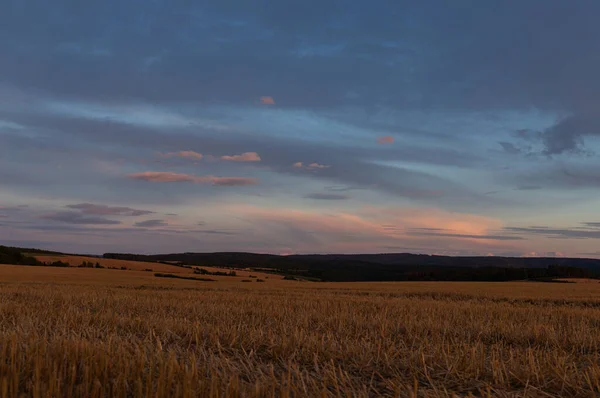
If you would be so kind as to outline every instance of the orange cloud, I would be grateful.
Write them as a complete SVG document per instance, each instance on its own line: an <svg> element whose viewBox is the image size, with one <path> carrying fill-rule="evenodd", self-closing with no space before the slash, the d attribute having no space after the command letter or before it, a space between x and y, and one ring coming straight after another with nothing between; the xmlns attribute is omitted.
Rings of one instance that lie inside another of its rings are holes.
<svg viewBox="0 0 600 398"><path fill-rule="evenodd" d="M377 143L381 145L390 144L394 143L394 137L390 136L381 136L377 138Z"/></svg>
<svg viewBox="0 0 600 398"><path fill-rule="evenodd" d="M258 179L254 178L235 177L198 176L169 172L145 172L141 173L128 174L128 178L135 179L151 182L187 182L201 184L209 184L219 186L238 186L253 185L258 183Z"/></svg>
<svg viewBox="0 0 600 398"><path fill-rule="evenodd" d="M275 103L274 99L270 96L264 96L260 98L261 104L266 105L275 105Z"/></svg>
<svg viewBox="0 0 600 398"><path fill-rule="evenodd" d="M388 225L396 223L405 229L414 228L423 228L444 230L455 234L479 236L487 235L490 231L501 229L503 224L500 220L488 217L473 214L449 212L444 210L432 208L384 208L368 207L361 213L370 218L378 219Z"/></svg>
<svg viewBox="0 0 600 398"><path fill-rule="evenodd" d="M171 152L163 154L161 155L164 157L178 157L196 160L201 160L204 156L200 153L199 153L192 151L181 151L177 152Z"/></svg>
<svg viewBox="0 0 600 398"><path fill-rule="evenodd" d="M239 162L256 162L261 161L261 159L259 155L255 152L245 152L240 155L226 156L222 156L221 159L223 160Z"/></svg>
<svg viewBox="0 0 600 398"><path fill-rule="evenodd" d="M501 221L493 218L470 214L448 212L440 209L407 207L397 208L364 208L350 212L330 211L320 211L279 208L265 208L249 205L226 205L218 210L228 214L235 214L253 224L257 239L267 241L275 239L287 248L300 252L305 251L316 251L320 247L329 252L341 251L348 252L369 252L391 250L395 248L421 248L426 251L438 250L442 254L457 254L461 252L475 252L488 253L492 251L503 252L515 250L519 241L503 240L498 234L503 225ZM430 237L412 234L415 229L447 231Z"/></svg>

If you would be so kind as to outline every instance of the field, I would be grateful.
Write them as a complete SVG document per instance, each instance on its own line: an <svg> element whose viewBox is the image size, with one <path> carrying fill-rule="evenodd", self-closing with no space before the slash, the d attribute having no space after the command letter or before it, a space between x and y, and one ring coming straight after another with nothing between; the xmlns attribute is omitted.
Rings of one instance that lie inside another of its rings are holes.
<svg viewBox="0 0 600 398"><path fill-rule="evenodd" d="M49 263L57 261L61 261L75 267L85 262L97 263L106 268L115 268L119 269L122 267L135 271L141 271L150 270L154 272L180 274L193 274L194 270L191 268L154 262L145 262L114 259L109 259L93 257L70 255L34 255L35 258L42 262ZM241 269L235 269L238 279L248 278L252 275L262 279L268 278L275 279L282 279L282 275L273 274L269 274ZM204 266L202 268L210 272L228 271L230 270L216 267Z"/></svg>
<svg viewBox="0 0 600 398"><path fill-rule="evenodd" d="M389 283L312 283L269 279L264 283L243 283L237 278L222 278L215 282L157 278L151 272L96 269L13 266L0 265L0 397L31 396L140 397L144 396L205 397L369 396L431 397L464 396L590 397L600 393L600 283L453 283L419 282Z"/></svg>

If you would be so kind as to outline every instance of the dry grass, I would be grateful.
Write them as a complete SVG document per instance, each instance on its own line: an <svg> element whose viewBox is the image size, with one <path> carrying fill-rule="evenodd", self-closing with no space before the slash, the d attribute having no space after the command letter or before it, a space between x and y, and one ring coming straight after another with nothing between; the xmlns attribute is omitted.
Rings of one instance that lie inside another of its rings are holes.
<svg viewBox="0 0 600 398"><path fill-rule="evenodd" d="M130 270L142 271L146 269L151 269L156 272L189 273L193 273L193 270L177 266L158 263L132 261L116 259L108 259L92 257L67 255L34 255L40 261L49 263L57 261L61 261L67 263L71 266L77 266L85 262L91 262L94 264L98 263L104 267L108 268L111 267L118 268L125 267Z"/></svg>
<svg viewBox="0 0 600 398"><path fill-rule="evenodd" d="M396 396L407 397L484 396L595 397L600 391L600 284L499 283L400 283L332 284L269 280L265 283L243 283L226 278L216 283L157 278L146 272L82 269L0 266L0 396L171 396L180 397L275 396Z"/></svg>
<svg viewBox="0 0 600 398"><path fill-rule="evenodd" d="M600 283L600 280L596 279L582 278L558 278L559 281L564 281L574 283Z"/></svg>
<svg viewBox="0 0 600 398"><path fill-rule="evenodd" d="M35 258L42 262L51 263L57 261L61 261L67 263L71 266L76 267L85 262L91 262L94 264L98 263L105 268L118 268L125 267L129 270L138 271L144 271L148 269L154 271L152 272L182 274L193 274L193 269L179 266L160 263L135 261L115 259L107 259L94 257L67 255L34 255ZM240 269L236 269L237 276L241 278L246 278L252 275L262 279L268 278L271 279L282 279L284 276ZM203 266L202 268L210 272L225 271L226 273L229 269L213 267L207 267Z"/></svg>

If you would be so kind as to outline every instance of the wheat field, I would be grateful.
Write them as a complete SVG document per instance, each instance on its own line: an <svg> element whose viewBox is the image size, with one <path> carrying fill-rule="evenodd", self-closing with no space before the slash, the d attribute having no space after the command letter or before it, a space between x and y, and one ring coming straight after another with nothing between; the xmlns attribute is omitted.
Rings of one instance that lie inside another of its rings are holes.
<svg viewBox="0 0 600 398"><path fill-rule="evenodd" d="M77 267L84 262L88 262L94 264L98 263L105 268L115 268L119 269L123 267L128 270L139 271L150 270L154 272L180 274L194 274L193 266L186 267L161 263L101 258L85 256L69 255L35 255L33 256L39 261L46 263L51 263L56 261L60 261L69 264L69 266ZM247 278L252 275L259 278L282 279L283 276L276 274L272 274L244 269L238 268L235 271L238 278ZM225 271L229 271L229 269L207 266L200 267L210 272Z"/></svg>
<svg viewBox="0 0 600 398"><path fill-rule="evenodd" d="M246 283L229 279L210 282L156 278L149 272L94 269L0 266L0 396L67 397L322 397L446 397L457 396L532 397L590 397L600 393L600 284L508 283L321 283L269 280L264 283Z"/></svg>

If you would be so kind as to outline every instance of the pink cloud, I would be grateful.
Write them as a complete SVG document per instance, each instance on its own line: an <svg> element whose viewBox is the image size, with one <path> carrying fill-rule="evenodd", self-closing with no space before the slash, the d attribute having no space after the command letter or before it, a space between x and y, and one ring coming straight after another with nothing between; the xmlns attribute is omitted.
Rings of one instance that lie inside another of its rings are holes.
<svg viewBox="0 0 600 398"><path fill-rule="evenodd" d="M239 155L226 156L222 156L221 159L223 160L239 162L256 162L261 161L261 159L259 155L255 152L246 152Z"/></svg>
<svg viewBox="0 0 600 398"><path fill-rule="evenodd" d="M272 249L277 251L292 250L299 252L362 252L397 251L393 248L420 248L425 252L436 251L447 254L503 252L515 250L521 242L494 238L502 228L503 224L500 220L472 214L448 212L440 209L407 207L395 208L369 208L357 209L351 212L306 210L279 208L265 208L248 205L227 205L219 208L222 213L237 215L252 224L255 232L255 238L261 241L278 241L283 246ZM415 229L447 232L422 236L413 233Z"/></svg>
<svg viewBox="0 0 600 398"><path fill-rule="evenodd" d="M164 157L178 157L196 160L201 160L204 156L200 153L199 153L192 151L181 151L177 152L171 152L163 154L161 155Z"/></svg>
<svg viewBox="0 0 600 398"><path fill-rule="evenodd" d="M260 98L261 104L266 105L275 105L275 103L274 99L270 96L264 96Z"/></svg>
<svg viewBox="0 0 600 398"><path fill-rule="evenodd" d="M309 170L325 169L331 167L328 165L324 165L317 163L311 163L305 166L303 162L297 162L292 165L292 166L296 168L303 168Z"/></svg>
<svg viewBox="0 0 600 398"><path fill-rule="evenodd" d="M209 184L219 186L240 186L253 185L258 183L258 179L254 178L238 177L226 177L204 176L196 176L188 174L175 173L171 172L145 172L141 173L128 174L128 178L135 179L151 182L187 182L201 184Z"/></svg>
<svg viewBox="0 0 600 398"><path fill-rule="evenodd" d="M143 180L151 182L195 182L196 177L191 175L169 172L145 172L141 173L128 174L128 178Z"/></svg>
<svg viewBox="0 0 600 398"><path fill-rule="evenodd" d="M386 144L390 144L394 143L394 137L390 136L381 136L377 138L377 143L382 145Z"/></svg>
<svg viewBox="0 0 600 398"><path fill-rule="evenodd" d="M321 169L328 168L331 166L327 165L324 165L316 163L312 163L307 166L308 169Z"/></svg>
<svg viewBox="0 0 600 398"><path fill-rule="evenodd" d="M258 178L232 177L216 177L210 176L208 177L200 177L208 180L206 181L213 185L222 186L241 186L254 185L258 183Z"/></svg>

